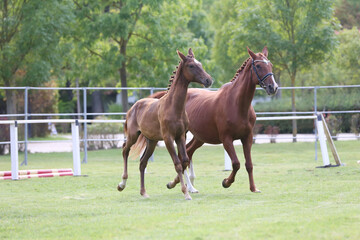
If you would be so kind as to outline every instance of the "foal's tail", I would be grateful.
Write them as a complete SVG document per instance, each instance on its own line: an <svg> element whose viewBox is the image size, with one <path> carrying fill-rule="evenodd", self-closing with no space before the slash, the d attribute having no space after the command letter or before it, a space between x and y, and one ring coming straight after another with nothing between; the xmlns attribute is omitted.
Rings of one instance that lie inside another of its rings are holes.
<svg viewBox="0 0 360 240"><path fill-rule="evenodd" d="M137 159L144 150L146 146L146 137L145 139L144 135L140 134L135 144L131 147L130 154L130 158L133 159Z"/></svg>

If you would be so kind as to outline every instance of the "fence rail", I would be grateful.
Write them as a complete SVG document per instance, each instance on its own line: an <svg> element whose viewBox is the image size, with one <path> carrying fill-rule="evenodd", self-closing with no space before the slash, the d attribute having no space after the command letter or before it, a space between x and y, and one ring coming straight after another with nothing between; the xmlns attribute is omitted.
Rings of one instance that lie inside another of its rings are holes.
<svg viewBox="0 0 360 240"><path fill-rule="evenodd" d="M0 114L0 117L7 118L19 118L18 123L21 123L22 120L29 120L25 123L24 137L24 141L18 141L24 143L25 149L25 154L23 164L27 165L27 147L29 142L36 142L28 140L28 124L37 123L41 119L28 119L31 118L38 118L45 117L49 118L54 117L72 117L78 120L79 123L83 124L83 137L80 141L84 142L84 146L87 146L88 141L111 141L115 139L89 139L87 133L87 123L96 123L98 120L87 119L97 115L108 116L119 116L124 117L127 112L108 113L110 112L87 112L88 99L87 94L92 91L97 90L106 90L119 91L123 90L140 91L146 91L152 94L157 91L167 90L166 88L146 87L128 87L124 88L118 87L119 88L111 87L68 87L0 87L0 90L21 90L25 92L24 97L24 113L8 114ZM83 111L78 113L29 113L29 90L57 90L78 91L82 92L82 105ZM353 88L360 89L360 85L345 85L341 86L317 86L295 87L280 87L279 91L288 90L309 90L313 91L313 99L309 103L309 108L312 111L297 111L291 112L287 111L267 112L261 112L257 111L257 120L261 121L266 118L272 120L271 116L286 115L298 116L301 115L316 115L320 112L317 107L318 95L318 91L324 89L346 89ZM331 110L327 111L323 109L321 112L328 114L353 114L360 113L360 109L356 109L339 111L333 111ZM45 124L49 120L54 123L65 123L60 119L45 119L41 122ZM85 147L84 150L84 157L83 162L87 163L87 147ZM108 120L115 123L123 123L125 120ZM9 140L8 141L0 142L0 144L10 144ZM256 91L263 91L263 88L257 88ZM208 90L217 90L217 88L211 88ZM36 141L37 142L48 142L46 141ZM317 137L315 134L315 139L317 142ZM60 141L67 141L65 140L57 140ZM292 139L295 137L289 137Z"/></svg>

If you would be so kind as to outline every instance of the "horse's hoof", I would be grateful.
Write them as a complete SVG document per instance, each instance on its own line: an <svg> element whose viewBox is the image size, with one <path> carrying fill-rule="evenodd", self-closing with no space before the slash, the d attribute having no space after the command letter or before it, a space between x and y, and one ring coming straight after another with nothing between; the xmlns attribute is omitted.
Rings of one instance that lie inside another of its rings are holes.
<svg viewBox="0 0 360 240"><path fill-rule="evenodd" d="M121 192L122 191L124 190L125 186L123 187L120 186L120 183L117 187L117 190Z"/></svg>
<svg viewBox="0 0 360 240"><path fill-rule="evenodd" d="M145 198L149 198L150 197L146 192L145 194L140 194Z"/></svg>
<svg viewBox="0 0 360 240"><path fill-rule="evenodd" d="M251 192L255 193L261 193L261 191L257 189L256 188L255 190Z"/></svg>
<svg viewBox="0 0 360 240"><path fill-rule="evenodd" d="M185 196L185 200L192 200L191 196L188 194L189 195Z"/></svg>
<svg viewBox="0 0 360 240"><path fill-rule="evenodd" d="M174 187L172 187L170 182L166 185L168 189L172 189Z"/></svg>
<svg viewBox="0 0 360 240"><path fill-rule="evenodd" d="M227 185L226 183L226 179L224 179L222 183L222 186L225 188L229 188L231 184Z"/></svg>
<svg viewBox="0 0 360 240"><path fill-rule="evenodd" d="M187 192L194 193L198 193L199 191L198 190L194 188L192 188L188 189L190 188L186 189L189 191Z"/></svg>

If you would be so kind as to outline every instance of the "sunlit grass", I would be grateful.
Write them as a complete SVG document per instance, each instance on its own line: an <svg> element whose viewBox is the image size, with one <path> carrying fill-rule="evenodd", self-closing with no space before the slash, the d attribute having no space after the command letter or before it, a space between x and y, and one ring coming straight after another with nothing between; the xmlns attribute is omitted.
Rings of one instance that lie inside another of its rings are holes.
<svg viewBox="0 0 360 240"><path fill-rule="evenodd" d="M129 161L129 179L126 189L121 193L116 190L117 183L121 180L122 166L121 150L113 150L89 152L88 164L82 164L82 173L89 177L64 177L15 181L0 181L0 239L360 239L360 202L360 165L355 162L360 159L360 141L335 142L341 159L347 166L324 169L315 168L322 164L320 155L317 163L314 159L314 143L301 143L255 144L252 151L254 167L255 183L262 193L256 194L250 192L241 147L237 147L241 164L235 183L228 190L221 187L221 181L231 173L224 171L224 153L222 147L204 147L195 152L194 159L197 178L194 185L201 193L191 194L193 201L185 201L179 187L168 191L166 184L175 177L175 169L165 148L157 148L155 152L155 162L149 162L146 177L146 188L150 198L145 200L139 195L140 187L138 161ZM19 167L23 169L50 168L66 168L72 166L72 153L29 154L29 165ZM10 156L0 156L0 170L10 170Z"/></svg>

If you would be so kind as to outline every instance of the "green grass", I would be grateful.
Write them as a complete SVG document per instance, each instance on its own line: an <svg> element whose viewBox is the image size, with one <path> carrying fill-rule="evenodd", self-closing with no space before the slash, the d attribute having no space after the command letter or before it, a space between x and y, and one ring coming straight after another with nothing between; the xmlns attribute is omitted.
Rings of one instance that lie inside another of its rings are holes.
<svg viewBox="0 0 360 240"><path fill-rule="evenodd" d="M319 162L314 161L314 143L285 143L253 145L252 153L254 165L255 183L262 193L257 194L249 192L249 184L240 147L236 147L238 151L241 164L235 183L228 189L222 188L221 181L231 173L222 171L224 164L222 147L203 147L195 153L194 159L197 178L194 184L200 193L192 195L193 201L185 201L179 187L168 191L166 184L175 177L175 170L168 154L164 148L157 148L155 152L155 162L149 162L146 177L146 188L150 198L145 200L140 196L138 161L129 161L129 178L126 189L120 193L115 189L121 178L123 164L120 150L113 150L89 152L89 164L82 164L82 173L89 177L63 177L14 181L0 181L0 239L360 239L360 165L356 163L360 158L360 141L335 142L341 160L347 165L344 167L321 169L315 167L322 164L321 156ZM20 169L53 168L64 168L72 166L72 153L38 154L29 154L29 165ZM0 170L10 170L10 156L0 156Z"/></svg>

